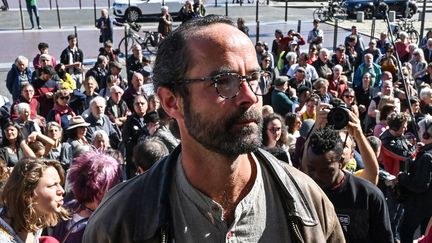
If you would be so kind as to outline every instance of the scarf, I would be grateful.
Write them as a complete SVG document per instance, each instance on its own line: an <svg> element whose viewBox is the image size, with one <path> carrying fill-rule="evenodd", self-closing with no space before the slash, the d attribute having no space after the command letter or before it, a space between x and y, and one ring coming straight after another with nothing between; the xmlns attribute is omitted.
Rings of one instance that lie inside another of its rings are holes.
<svg viewBox="0 0 432 243"><path fill-rule="evenodd" d="M75 116L75 114L71 108L67 105L63 106L58 105L60 104L55 103L54 106L55 115L55 119L54 120L59 123L60 126L62 126L61 121L61 116L65 115L66 114L70 114L71 116Z"/></svg>

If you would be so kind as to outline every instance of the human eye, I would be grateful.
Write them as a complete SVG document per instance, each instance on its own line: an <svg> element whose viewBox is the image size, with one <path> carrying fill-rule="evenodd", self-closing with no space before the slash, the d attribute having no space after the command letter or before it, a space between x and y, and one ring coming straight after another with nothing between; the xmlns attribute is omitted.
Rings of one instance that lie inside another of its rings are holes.
<svg viewBox="0 0 432 243"><path fill-rule="evenodd" d="M238 86L239 82L239 75L234 73L228 73L226 74L222 74L214 80L218 88L223 89L230 89L234 86Z"/></svg>
<svg viewBox="0 0 432 243"><path fill-rule="evenodd" d="M218 92L222 97L229 98L235 96L239 89L240 80L240 76L238 74L234 73L225 73L227 74L222 74L216 77L215 76L214 83L216 88Z"/></svg>

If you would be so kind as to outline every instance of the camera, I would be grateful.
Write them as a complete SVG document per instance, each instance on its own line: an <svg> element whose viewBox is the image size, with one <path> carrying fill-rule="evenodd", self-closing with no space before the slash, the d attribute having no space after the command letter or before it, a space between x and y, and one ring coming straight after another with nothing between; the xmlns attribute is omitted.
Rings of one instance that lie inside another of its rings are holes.
<svg viewBox="0 0 432 243"><path fill-rule="evenodd" d="M333 104L333 105L330 111L327 116L328 125L329 125L333 126L335 130L340 130L347 126L349 121L350 120L348 111L352 109L349 107L344 103L340 103L338 104Z"/></svg>

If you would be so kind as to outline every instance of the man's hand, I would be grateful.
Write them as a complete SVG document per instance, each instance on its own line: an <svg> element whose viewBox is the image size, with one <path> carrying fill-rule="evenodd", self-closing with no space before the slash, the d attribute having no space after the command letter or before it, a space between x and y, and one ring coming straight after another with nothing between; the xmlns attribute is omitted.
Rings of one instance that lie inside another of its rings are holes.
<svg viewBox="0 0 432 243"><path fill-rule="evenodd" d="M32 133L28 135L27 139L27 143L29 143L37 141L38 132L32 132Z"/></svg>
<svg viewBox="0 0 432 243"><path fill-rule="evenodd" d="M361 123L358 117L351 111L347 111L349 116L349 120L347 128L348 128L348 133L355 138L358 136L363 134L362 132Z"/></svg>
<svg viewBox="0 0 432 243"><path fill-rule="evenodd" d="M327 126L328 121L327 120L327 116L330 111L330 109L327 109L331 106L328 104L319 102L317 106L316 113L317 114L315 123L315 127L318 128L322 128L326 126Z"/></svg>

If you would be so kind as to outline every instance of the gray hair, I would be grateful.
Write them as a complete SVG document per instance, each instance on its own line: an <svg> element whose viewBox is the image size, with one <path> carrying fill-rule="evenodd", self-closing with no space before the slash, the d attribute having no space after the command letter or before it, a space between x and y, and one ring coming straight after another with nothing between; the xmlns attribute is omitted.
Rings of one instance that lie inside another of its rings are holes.
<svg viewBox="0 0 432 243"><path fill-rule="evenodd" d="M47 54L43 54L39 56L39 61L41 62L43 60L47 60L51 61L51 56Z"/></svg>
<svg viewBox="0 0 432 243"><path fill-rule="evenodd" d="M98 58L98 62L99 64L106 60L108 60L106 56L102 55L99 55Z"/></svg>
<svg viewBox="0 0 432 243"><path fill-rule="evenodd" d="M30 109L30 105L28 103L22 102L20 103L16 106L15 111L19 114L21 114L23 111L28 109L28 110Z"/></svg>
<svg viewBox="0 0 432 243"><path fill-rule="evenodd" d="M288 52L286 56L286 60L289 62L291 61L295 61L297 58L297 54L294 52Z"/></svg>
<svg viewBox="0 0 432 243"><path fill-rule="evenodd" d="M426 115L418 124L420 129L419 134L420 137L423 137L423 134L426 133L431 136L432 136L432 117L431 115ZM420 132L423 132L421 135Z"/></svg>
<svg viewBox="0 0 432 243"><path fill-rule="evenodd" d="M338 64L334 66L333 69L334 70L339 69L337 70L343 71L343 67L340 65Z"/></svg>
<svg viewBox="0 0 432 243"><path fill-rule="evenodd" d="M98 96L94 98L89 102L89 106L92 107L93 105L94 104L98 101L103 102L103 103L106 107L106 99L104 97Z"/></svg>
<svg viewBox="0 0 432 243"><path fill-rule="evenodd" d="M92 140L93 141L95 141L96 138L102 138L109 146L109 138L107 133L103 130L96 130L93 135Z"/></svg>
<svg viewBox="0 0 432 243"><path fill-rule="evenodd" d="M319 50L319 55L324 54L324 53L327 54L328 57L330 55L330 51L326 48L321 48L320 52Z"/></svg>
<svg viewBox="0 0 432 243"><path fill-rule="evenodd" d="M225 24L237 28L233 21L227 17L223 16L209 15L202 18L199 18L192 21L185 22L172 32L164 39L159 47L155 61L153 81L155 92L160 87L165 87L176 93L180 94L184 98L187 94L187 88L183 85L175 85L185 78L186 73L192 64L192 53L194 47L189 40L196 35L197 29L201 29L214 24Z"/></svg>
<svg viewBox="0 0 432 243"><path fill-rule="evenodd" d="M429 97L429 98L432 97L432 89L428 87L424 87L426 88L421 89L420 94L419 96L421 100L422 100Z"/></svg>
<svg viewBox="0 0 432 243"><path fill-rule="evenodd" d="M14 61L15 65L19 66L17 65L21 64L25 64L27 67L28 63L28 59L24 56L19 56L15 59L15 63Z"/></svg>

